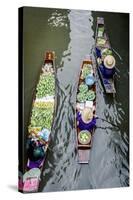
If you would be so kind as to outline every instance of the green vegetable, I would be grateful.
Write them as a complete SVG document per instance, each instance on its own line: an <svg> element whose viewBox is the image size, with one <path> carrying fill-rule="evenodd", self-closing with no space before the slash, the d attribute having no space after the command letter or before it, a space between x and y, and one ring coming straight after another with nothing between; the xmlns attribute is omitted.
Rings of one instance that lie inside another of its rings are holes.
<svg viewBox="0 0 133 200"><path fill-rule="evenodd" d="M106 42L107 41L103 38L98 38L97 41L97 45L102 46L104 46Z"/></svg>
<svg viewBox="0 0 133 200"><path fill-rule="evenodd" d="M89 64L84 64L84 66L82 70L82 75L81 75L84 80L88 74L89 75L91 72L91 68Z"/></svg>
<svg viewBox="0 0 133 200"><path fill-rule="evenodd" d="M53 118L53 106L49 107L44 109L44 108L33 107L32 112L30 124L30 127L38 127L51 129L52 122Z"/></svg>
<svg viewBox="0 0 133 200"><path fill-rule="evenodd" d="M77 94L77 98L78 102L84 102L88 100L89 101L93 101L95 98L95 92L91 90L90 90L86 92L80 92Z"/></svg>
<svg viewBox="0 0 133 200"><path fill-rule="evenodd" d="M99 26L98 31L104 32L104 27L100 27Z"/></svg>
<svg viewBox="0 0 133 200"><path fill-rule="evenodd" d="M103 37L104 29L104 27L99 27L98 30L98 37Z"/></svg>
<svg viewBox="0 0 133 200"><path fill-rule="evenodd" d="M88 86L87 85L82 83L81 85L80 83L79 90L79 91L84 93L88 91Z"/></svg>
<svg viewBox="0 0 133 200"><path fill-rule="evenodd" d="M86 144L90 142L91 138L91 136L90 132L86 131L81 131L79 134L78 139L79 137L79 142L82 144Z"/></svg>
<svg viewBox="0 0 133 200"><path fill-rule="evenodd" d="M41 98L47 96L47 95L51 96L54 95L55 91L54 93L55 89L55 82L54 75L50 74L41 74L39 82L37 86L37 91L36 96L37 98Z"/></svg>
<svg viewBox="0 0 133 200"><path fill-rule="evenodd" d="M86 100L91 101L93 101L95 98L95 92L91 90L89 90L86 94Z"/></svg>
<svg viewBox="0 0 133 200"><path fill-rule="evenodd" d="M111 50L106 48L106 50L105 48L102 52L102 56L104 56L104 57L108 55L112 55L112 51Z"/></svg>
<svg viewBox="0 0 133 200"><path fill-rule="evenodd" d="M84 93L79 92L77 95L77 98L78 102L84 102L86 99L86 97Z"/></svg>

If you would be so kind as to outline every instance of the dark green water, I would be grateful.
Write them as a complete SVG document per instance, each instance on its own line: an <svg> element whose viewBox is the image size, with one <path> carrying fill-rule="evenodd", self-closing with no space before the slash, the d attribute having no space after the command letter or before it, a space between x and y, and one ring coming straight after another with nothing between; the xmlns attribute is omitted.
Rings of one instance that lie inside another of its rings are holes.
<svg viewBox="0 0 133 200"><path fill-rule="evenodd" d="M50 146L55 153L49 151L41 179L40 191L55 191L96 188L119 187L129 186L129 161L128 157L129 153L129 81L129 14L94 12L89 11L73 10L50 9L36 8L25 8L24 13L24 101L24 117L25 135L26 135L33 95L37 84L43 60L44 51L53 50L56 54L57 81L56 90L57 102L56 115L54 121L54 126L52 134L52 140ZM105 95L98 76L97 91L97 115L108 120L110 122L118 125L119 129L105 122L98 120L97 124L97 128L94 135L93 146L91 153L91 159L89 165L79 165L77 162L77 152L75 148L75 142L74 115L76 95L76 86L81 63L85 56L89 54L93 54L94 49L94 36L97 16L103 16L105 19L106 26L115 54L117 65L117 70L116 83L117 93L114 98Z"/></svg>

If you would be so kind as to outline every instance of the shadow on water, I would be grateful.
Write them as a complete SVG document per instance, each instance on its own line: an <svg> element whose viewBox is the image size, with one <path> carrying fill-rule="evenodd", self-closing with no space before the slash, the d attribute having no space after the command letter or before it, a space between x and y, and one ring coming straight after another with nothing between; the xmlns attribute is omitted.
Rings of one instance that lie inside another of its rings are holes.
<svg viewBox="0 0 133 200"><path fill-rule="evenodd" d="M57 56L56 63L57 70L56 79L56 96L57 102L50 146L51 151L49 150L42 175L39 191L45 192L67 190L103 188L129 186L129 132L128 128L129 118L129 108L128 103L129 93L128 89L129 85L128 77L129 69L129 63L128 24L128 14L120 14L75 10L39 9L38 11L31 8L32 12L27 13L28 21L26 28L26 36L25 43L26 47L25 74L25 92L30 91L26 97L25 109L27 107L25 123L26 125L29 114L32 100L32 90L29 88L34 88L41 66L40 60L42 60L43 53L48 49L54 50ZM75 139L76 133L74 127L75 105L78 76L82 61L86 55L93 53L94 41L94 35L97 16L103 16L104 18L113 48L116 52L117 74L116 79L117 95L113 98L104 94L98 75L97 76L97 115L102 118L106 119L108 122L97 120L97 127L94 135L90 161L89 165L79 165L77 162L77 153ZM30 35L31 31L34 27L34 33ZM110 123L115 124L120 128L111 125ZM114 23L115 20L119 23Z"/></svg>

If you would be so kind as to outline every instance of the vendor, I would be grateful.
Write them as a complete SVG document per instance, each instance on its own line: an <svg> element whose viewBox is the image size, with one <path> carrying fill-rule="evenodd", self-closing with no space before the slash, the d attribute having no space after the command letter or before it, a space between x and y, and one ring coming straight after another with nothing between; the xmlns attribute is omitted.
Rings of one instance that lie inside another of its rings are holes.
<svg viewBox="0 0 133 200"><path fill-rule="evenodd" d="M78 110L77 115L77 125L80 130L85 130L92 131L96 124L96 118L93 114L93 109L91 108L86 107L81 111L83 112L79 112Z"/></svg>
<svg viewBox="0 0 133 200"><path fill-rule="evenodd" d="M101 64L100 65L100 69L102 73L105 78L112 78L115 73L115 67L116 63L115 58L111 55L107 55L103 60Z"/></svg>

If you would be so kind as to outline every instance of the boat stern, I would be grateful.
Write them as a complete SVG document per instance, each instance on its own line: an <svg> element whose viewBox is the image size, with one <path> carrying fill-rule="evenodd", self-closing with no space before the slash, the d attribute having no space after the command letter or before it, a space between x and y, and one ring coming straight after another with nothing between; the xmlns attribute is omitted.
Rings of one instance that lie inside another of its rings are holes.
<svg viewBox="0 0 133 200"><path fill-rule="evenodd" d="M83 149L78 149L78 163L81 164L88 164L90 159L90 149L85 149L87 150Z"/></svg>

